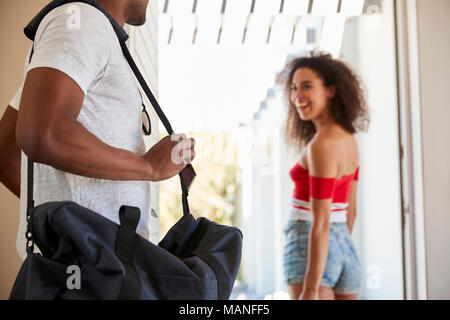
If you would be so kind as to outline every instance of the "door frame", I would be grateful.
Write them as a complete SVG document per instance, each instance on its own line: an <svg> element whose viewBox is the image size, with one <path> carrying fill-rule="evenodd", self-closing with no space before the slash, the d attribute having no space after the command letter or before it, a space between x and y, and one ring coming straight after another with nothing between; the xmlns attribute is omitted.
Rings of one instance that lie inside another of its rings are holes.
<svg viewBox="0 0 450 320"><path fill-rule="evenodd" d="M418 37L417 4L416 0L394 0L395 10L395 20L397 72L398 114L400 149L400 165L402 205L402 232L404 283L404 299L412 300L427 299L427 281L425 253L424 195L423 188L422 130L421 121L421 106Z"/></svg>

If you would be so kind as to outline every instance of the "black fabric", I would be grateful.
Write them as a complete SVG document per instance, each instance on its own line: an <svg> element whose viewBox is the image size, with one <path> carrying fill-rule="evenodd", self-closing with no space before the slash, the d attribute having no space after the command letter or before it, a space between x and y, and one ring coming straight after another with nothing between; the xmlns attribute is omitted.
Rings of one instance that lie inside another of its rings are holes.
<svg viewBox="0 0 450 320"><path fill-rule="evenodd" d="M242 232L234 227L221 225L202 217L196 220L189 212L188 199L188 190L195 176L194 168L190 164L179 174L182 191L183 216L168 232L161 242L157 246L138 235L136 230L140 217L139 208L123 205L118 212L120 225L115 223L99 214L72 201L48 202L34 208L33 191L33 161L28 158L27 235L27 257L18 274L10 295L10 299L165 299L228 299L240 265L242 245ZM81 2L92 5L104 13L111 22L120 42L123 43L128 37L119 24L94 0L55 0L45 7L30 23L25 29L25 34L33 40L40 22L46 14L55 8L66 3ZM81 288L71 288L68 284L68 268L72 266L78 266L80 270ZM125 46L121 47L135 74L140 74ZM136 76L148 95L152 96L156 103L152 106L160 108L142 77ZM168 121L165 116L161 119L168 130L172 130ZM40 250L40 254L33 252L35 243Z"/></svg>
<svg viewBox="0 0 450 320"><path fill-rule="evenodd" d="M119 225L88 209L70 201L45 203L34 208L31 215L33 237L42 254L30 254L22 266L12 289L10 299L228 299L238 271L241 256L242 234L237 228L218 224L203 217L196 219L191 215L184 215L170 230L157 246L134 233L129 250L134 251L130 262L128 255L122 256L117 253L119 234L134 223ZM81 271L81 289L69 289L66 283L69 276L66 269L71 265L78 265ZM134 222L137 211L131 207L131 211L123 210L124 218ZM132 216L127 215L132 212Z"/></svg>

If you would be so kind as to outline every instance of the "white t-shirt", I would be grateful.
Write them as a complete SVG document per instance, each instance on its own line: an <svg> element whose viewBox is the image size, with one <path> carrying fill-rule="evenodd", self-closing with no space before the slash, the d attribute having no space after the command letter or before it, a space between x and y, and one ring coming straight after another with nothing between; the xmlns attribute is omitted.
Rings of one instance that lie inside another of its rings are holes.
<svg viewBox="0 0 450 320"><path fill-rule="evenodd" d="M78 120L85 128L108 145L130 151L139 155L145 154L145 146L141 131L142 125L141 107L142 101L134 76L122 52L118 39L110 22L104 14L92 6L82 3L70 3L52 10L42 21L35 36L34 53L30 64L28 63L31 50L28 54L25 65L24 78L29 70L40 67L50 67L63 72L74 80L84 92L85 96ZM71 200L94 211L119 224L118 212L122 204L139 207L142 216L136 231L145 238L149 239L150 185L149 181L118 181L89 178L64 172L47 165L34 163L34 193L35 205L51 201ZM25 247L27 183L27 156L22 152L21 173L20 222L17 243L18 254L24 259L26 256ZM74 11L66 11L70 5L79 7L79 28L68 28L67 20ZM19 110L23 84L9 104Z"/></svg>

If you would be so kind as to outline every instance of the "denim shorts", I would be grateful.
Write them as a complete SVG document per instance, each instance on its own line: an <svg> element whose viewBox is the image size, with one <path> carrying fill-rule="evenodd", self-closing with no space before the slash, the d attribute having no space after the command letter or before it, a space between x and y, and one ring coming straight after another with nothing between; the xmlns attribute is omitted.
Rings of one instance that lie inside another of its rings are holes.
<svg viewBox="0 0 450 320"><path fill-rule="evenodd" d="M360 267L358 258L346 223L331 223L330 227L329 248L325 270L321 280L320 285L326 287L333 288L336 294L350 294L359 293L360 287ZM310 221L290 220L284 230L285 236L284 259L283 258L285 280L287 284L302 283L305 277L307 262L309 235L311 225Z"/></svg>

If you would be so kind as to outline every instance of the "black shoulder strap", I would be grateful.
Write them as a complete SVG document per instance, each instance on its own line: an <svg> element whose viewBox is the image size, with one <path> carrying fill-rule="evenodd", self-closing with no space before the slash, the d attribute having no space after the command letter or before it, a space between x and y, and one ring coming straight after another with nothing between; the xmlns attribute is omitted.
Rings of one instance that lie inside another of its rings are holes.
<svg viewBox="0 0 450 320"><path fill-rule="evenodd" d="M169 122L156 99L148 86L134 61L126 45L125 41L120 41L121 46L123 53L127 60L132 70L140 84L150 101L159 118L165 127L167 131L170 135L174 134L173 130ZM195 171L191 164L188 164L179 174L181 187L182 191L182 198L183 214L187 214L190 212L187 198L188 196L189 189L196 175Z"/></svg>
<svg viewBox="0 0 450 320"><path fill-rule="evenodd" d="M132 70L155 110L161 121L170 135L175 134L168 120L150 89L144 79L133 59L126 45L126 41L128 38L128 34L100 4L95 0L53 0L38 13L24 29L24 33L30 40L34 41L37 30L42 20L49 12L58 7L68 3L79 2L85 3L91 5L101 11L108 19L112 25L120 43L124 55ZM189 209L187 197L189 189L196 175L195 171L190 163L179 173L182 192L183 214L189 214ZM34 207L33 190L34 178L33 161L28 157L27 206L27 218L29 218L29 213ZM34 51L34 46L32 46L30 57L30 62Z"/></svg>
<svg viewBox="0 0 450 320"><path fill-rule="evenodd" d="M99 10L108 18L112 25L120 41L124 40L125 41L129 38L126 32L99 3L95 0L53 0L40 11L30 22L25 28L24 31L25 35L31 40L34 41L34 39L40 24L43 19L49 12L58 7L69 3L78 2L85 3L91 5Z"/></svg>

